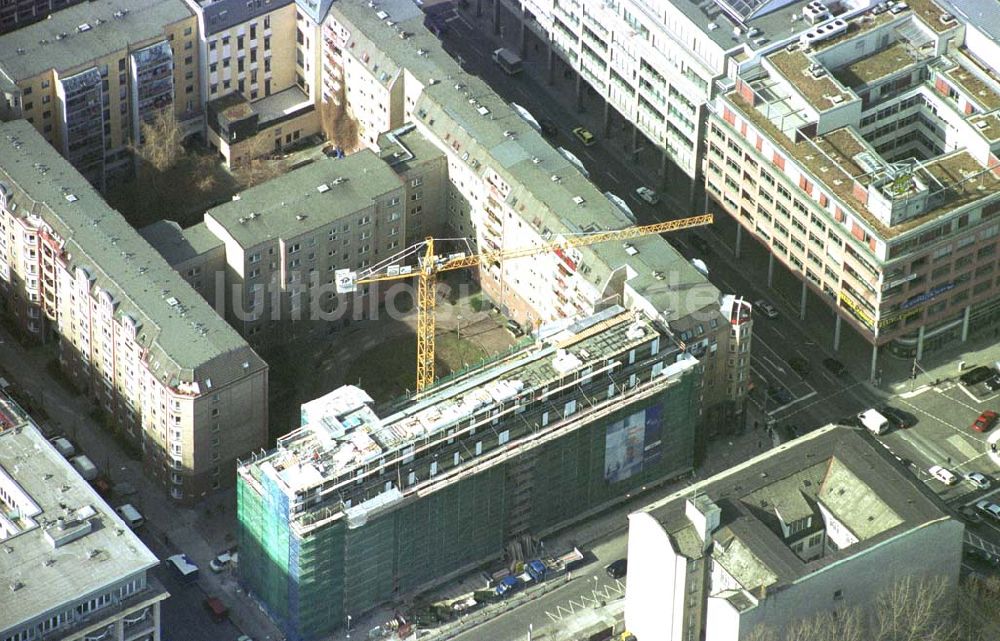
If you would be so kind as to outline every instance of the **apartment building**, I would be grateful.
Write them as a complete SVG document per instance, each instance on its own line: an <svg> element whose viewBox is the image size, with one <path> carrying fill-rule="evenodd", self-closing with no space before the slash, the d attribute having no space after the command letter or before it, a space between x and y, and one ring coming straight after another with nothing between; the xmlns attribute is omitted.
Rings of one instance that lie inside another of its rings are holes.
<svg viewBox="0 0 1000 641"><path fill-rule="evenodd" d="M151 573L160 561L44 437L37 426L7 395L0 395L0 539L5 553L0 558L0 572L6 585L0 600L0 640L25 641L44 639L116 639L120 641L160 641L160 603L170 595Z"/></svg>
<svg viewBox="0 0 1000 641"><path fill-rule="evenodd" d="M472 368L391 407L376 409L363 389L346 385L302 406L302 427L278 439L277 449L247 459L239 469L238 506L241 581L280 624L287 637L296 641L326 637L352 617L433 586L499 557L511 541L518 541L521 554L508 551L506 561L524 560L536 539L624 498L693 469L701 367L677 343L640 316L614 305L595 316L551 327L539 341L501 359Z"/></svg>
<svg viewBox="0 0 1000 641"><path fill-rule="evenodd" d="M919 361L925 351L954 343L995 327L1000 318L1000 278L996 270L1000 203L1000 119L1000 74L993 65L999 49L989 39L965 37L962 23L931 0L881 6L851 19L834 21L743 70L713 104L707 133L706 190L771 256L803 281L803 310L807 287L836 312L835 350L844 321L872 345L871 376L877 377L879 349Z"/></svg>
<svg viewBox="0 0 1000 641"><path fill-rule="evenodd" d="M181 0L132 0L124 4L110 0L95 0L55 12L45 20L0 36L0 84L6 104L0 107L0 119L25 118L91 182L103 189L108 178L131 175L133 164L130 146L141 144L140 126L164 109L172 109L187 133L199 129L203 121L199 83L197 22Z"/></svg>
<svg viewBox="0 0 1000 641"><path fill-rule="evenodd" d="M405 246L404 187L396 173L373 152L363 151L339 160L326 158L245 191L237 199L206 211L204 226L225 246L225 300L216 299L216 309L225 309L226 318L252 345L261 346L332 333L351 320L374 317L387 289L363 290L354 297L336 297L335 273L342 269L361 269L402 251Z"/></svg>
<svg viewBox="0 0 1000 641"><path fill-rule="evenodd" d="M762 637L764 631L783 639L790 628L820 614L842 614L856 609L869 614L881 596L903 579L944 581L947 594L956 590L961 566L964 526L936 495L863 430L831 424L629 514L628 579L625 596L625 626L640 641L736 641Z"/></svg>
<svg viewBox="0 0 1000 641"><path fill-rule="evenodd" d="M83 0L9 0L0 6L0 34L15 30L37 21L44 20L52 13L82 1Z"/></svg>
<svg viewBox="0 0 1000 641"><path fill-rule="evenodd" d="M319 131L319 122L308 88L296 73L296 10L293 0L184 0L196 16L199 29L201 90L207 104L206 141L210 148L217 150L228 167L240 166L253 158L280 151Z"/></svg>
<svg viewBox="0 0 1000 641"><path fill-rule="evenodd" d="M393 0L371 7L360 1L333 2L320 23L314 22L305 2L300 6L304 20L323 42L321 84L323 101L341 96L360 125L362 145L378 149L380 134L410 123L446 155L449 181L444 222L452 236L475 238L479 249L520 248L540 244L565 235L623 228L633 223L585 178L567 157L553 148L532 126L479 79L462 71L424 26L420 8L404 0ZM606 243L563 254L554 253L482 267L478 276L483 289L505 313L531 329L554 319L586 315L614 303L642 310L668 328L705 361L705 404L724 414L740 407L746 391L749 356L739 370L729 370L725 356L734 346L730 339L733 328L720 310L720 292L663 239L653 235L626 243ZM406 220L419 216L424 209L418 193L410 193Z"/></svg>
<svg viewBox="0 0 1000 641"><path fill-rule="evenodd" d="M691 201L699 185L707 104L715 94L714 81L728 76L754 58L797 38L799 34L838 15L873 4L867 0L821 3L804 0L785 2L710 0L706 3L694 0L595 2L536 0L498 0L492 4L492 23L498 31L503 18L507 19L507 31L520 45L522 55L543 56L551 79L556 58L575 72L577 101L588 86L603 100L603 135L609 134L614 113L631 125L631 151L649 145L660 151L660 173L666 185L679 180L688 183ZM536 38L546 46L540 54L527 47L527 38Z"/></svg>
<svg viewBox="0 0 1000 641"><path fill-rule="evenodd" d="M267 407L267 366L238 334L168 265L55 149L25 120L0 124L0 286L6 311L25 334L36 341L58 340L62 368L127 439L142 450L147 469L175 500L191 501L234 480L235 458L265 444Z"/></svg>

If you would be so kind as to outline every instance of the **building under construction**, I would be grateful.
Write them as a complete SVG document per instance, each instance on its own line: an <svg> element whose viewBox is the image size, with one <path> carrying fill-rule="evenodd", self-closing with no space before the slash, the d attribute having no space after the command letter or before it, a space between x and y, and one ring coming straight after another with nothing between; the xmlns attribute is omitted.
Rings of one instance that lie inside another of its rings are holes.
<svg viewBox="0 0 1000 641"><path fill-rule="evenodd" d="M700 407L701 365L676 342L647 320L615 307L583 320L544 327L535 343L434 386L383 411L373 409L371 397L357 387L345 386L302 406L302 427L279 439L275 450L241 463L238 470L238 511L242 582L281 623L289 639L316 639L375 606L422 590L519 547L510 544L546 534L660 481L692 470L695 428Z"/></svg>

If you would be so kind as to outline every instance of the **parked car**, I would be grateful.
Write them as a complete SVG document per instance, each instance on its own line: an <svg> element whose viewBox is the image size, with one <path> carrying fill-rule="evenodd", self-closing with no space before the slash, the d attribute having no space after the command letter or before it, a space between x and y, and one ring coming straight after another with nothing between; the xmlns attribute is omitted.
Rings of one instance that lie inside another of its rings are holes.
<svg viewBox="0 0 1000 641"><path fill-rule="evenodd" d="M811 366L808 360L799 356L793 356L787 361L790 368L802 378L806 378L811 370Z"/></svg>
<svg viewBox="0 0 1000 641"><path fill-rule="evenodd" d="M981 413L979 417L972 423L971 428L975 431L982 433L986 432L993 428L999 418L997 412L990 410L988 410Z"/></svg>
<svg viewBox="0 0 1000 641"><path fill-rule="evenodd" d="M213 572L218 573L222 571L229 566L232 560L232 554L227 551L218 555L210 561L210 568Z"/></svg>
<svg viewBox="0 0 1000 641"><path fill-rule="evenodd" d="M696 233L692 233L687 237L690 244L694 249L703 254L708 254L712 252L711 245L700 235Z"/></svg>
<svg viewBox="0 0 1000 641"><path fill-rule="evenodd" d="M881 410L881 414L886 417L894 428L903 429L907 429L916 423L913 416L894 407L886 405Z"/></svg>
<svg viewBox="0 0 1000 641"><path fill-rule="evenodd" d="M590 146L596 143L596 138L589 130L582 126L578 126L572 130L573 135L582 143L586 146Z"/></svg>
<svg viewBox="0 0 1000 641"><path fill-rule="evenodd" d="M558 128L555 122L547 119L542 119L538 121L540 129L542 134L549 137L555 137L558 133Z"/></svg>
<svg viewBox="0 0 1000 641"><path fill-rule="evenodd" d="M836 376L841 377L847 375L847 369L839 360L832 358L825 358L822 362L825 368Z"/></svg>
<svg viewBox="0 0 1000 641"><path fill-rule="evenodd" d="M986 500L981 500L976 503L976 509L983 514L991 517L996 520L1000 520L1000 505Z"/></svg>
<svg viewBox="0 0 1000 641"><path fill-rule="evenodd" d="M929 468L928 472L935 478L947 485L953 485L958 482L958 477L951 471L939 465L936 465Z"/></svg>
<svg viewBox="0 0 1000 641"><path fill-rule="evenodd" d="M636 196L641 200L651 205L656 205L659 201L659 195L653 190L644 186L640 186L635 191Z"/></svg>
<svg viewBox="0 0 1000 641"><path fill-rule="evenodd" d="M985 490L990 488L991 484L990 480L986 476L979 472L970 472L965 474L965 479L971 484L978 489Z"/></svg>
<svg viewBox="0 0 1000 641"><path fill-rule="evenodd" d="M1000 391L1000 374L996 374L991 377L984 382L985 386L988 390L993 392Z"/></svg>
<svg viewBox="0 0 1000 641"><path fill-rule="evenodd" d="M978 366L965 373L960 376L960 382L966 386L972 386L985 381L993 377L997 372L991 368L984 366Z"/></svg>
<svg viewBox="0 0 1000 641"><path fill-rule="evenodd" d="M508 331L515 337L523 336L525 332L518 322L512 319L508 320L505 326Z"/></svg>
<svg viewBox="0 0 1000 641"><path fill-rule="evenodd" d="M769 319L776 319L779 315L778 310L770 303L764 300L758 300L752 305Z"/></svg>
<svg viewBox="0 0 1000 641"><path fill-rule="evenodd" d="M627 575L627 559L617 559L606 566L605 570L609 577L617 580Z"/></svg>

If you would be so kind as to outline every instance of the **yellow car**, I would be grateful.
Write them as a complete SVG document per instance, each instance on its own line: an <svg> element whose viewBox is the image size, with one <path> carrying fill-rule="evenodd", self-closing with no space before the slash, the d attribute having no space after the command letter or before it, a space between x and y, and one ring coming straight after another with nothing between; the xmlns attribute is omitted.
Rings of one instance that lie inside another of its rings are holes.
<svg viewBox="0 0 1000 641"><path fill-rule="evenodd" d="M573 129L572 132L576 138L577 138L586 146L592 146L596 141L595 136L587 129L581 126Z"/></svg>

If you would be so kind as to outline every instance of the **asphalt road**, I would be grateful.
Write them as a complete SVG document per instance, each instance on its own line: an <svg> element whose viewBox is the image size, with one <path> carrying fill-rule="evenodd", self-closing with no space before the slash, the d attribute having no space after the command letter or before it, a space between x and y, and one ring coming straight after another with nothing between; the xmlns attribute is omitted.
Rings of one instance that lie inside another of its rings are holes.
<svg viewBox="0 0 1000 641"><path fill-rule="evenodd" d="M587 564L573 571L569 580L564 577L555 577L552 581L563 582L562 586L516 608L503 613L476 627L454 637L457 641L481 641L485 639L497 640L526 638L528 628L530 624L536 633L546 626L559 623L586 609L591 609L601 602L609 602L624 595L624 580L611 579L603 568L614 560L626 557L627 535L623 533L612 538L587 551L597 556Z"/></svg>

